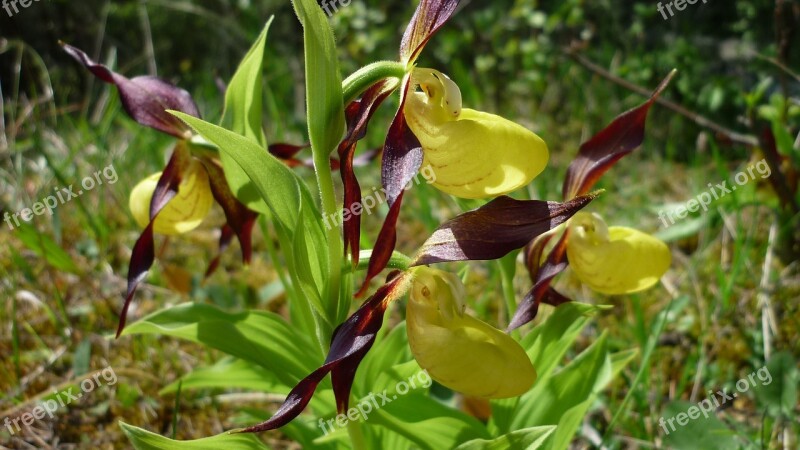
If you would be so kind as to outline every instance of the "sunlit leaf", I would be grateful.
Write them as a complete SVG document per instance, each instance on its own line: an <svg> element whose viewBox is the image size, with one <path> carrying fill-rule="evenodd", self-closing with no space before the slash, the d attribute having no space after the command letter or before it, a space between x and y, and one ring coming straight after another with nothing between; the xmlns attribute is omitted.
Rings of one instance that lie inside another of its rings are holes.
<svg viewBox="0 0 800 450"><path fill-rule="evenodd" d="M288 393L289 388L281 382L274 373L249 361L233 358L226 358L219 361L212 366L195 369L174 382L164 387L159 391L159 395L172 394L176 393L180 387L181 391L208 389L228 390L237 388L272 393Z"/></svg>
<svg viewBox="0 0 800 450"><path fill-rule="evenodd" d="M402 396L376 410L365 424L372 425L379 425L401 435L413 443L415 448L430 450L452 449L462 442L474 439L489 439L490 435L485 426L476 419L456 409L450 407L425 394L412 391L406 395Z"/></svg>
<svg viewBox="0 0 800 450"><path fill-rule="evenodd" d="M80 271L69 254L63 249L50 237L40 232L32 226L22 223L16 230L16 237L30 250L41 258L43 258L56 269L63 270L72 273L77 273Z"/></svg>
<svg viewBox="0 0 800 450"><path fill-rule="evenodd" d="M268 447L259 441L255 436L245 435L233 435L225 433L212 437L197 440L181 441L173 440L131 425L122 422L118 422L135 450L211 450L226 449L249 450L268 450Z"/></svg>
<svg viewBox="0 0 800 450"><path fill-rule="evenodd" d="M556 426L540 426L516 430L491 440L485 440L481 439L469 441L456 447L454 450L499 450L516 449L535 450L541 448L543 443L555 430Z"/></svg>
<svg viewBox="0 0 800 450"><path fill-rule="evenodd" d="M606 385L600 381L609 381L612 368L608 352L607 336L603 334L587 349L556 374L537 383L532 390L522 397L512 423L512 430L531 426L556 425L557 429L543 448L554 450L562 450L567 448L595 397Z"/></svg>
<svg viewBox="0 0 800 450"><path fill-rule="evenodd" d="M281 317L273 313L254 311L239 313L228 313L212 306L201 304L180 304L154 313L145 317L126 328L123 335L144 334L175 337L202 344L261 366L275 374L282 383L290 385L297 379L311 371L320 356L307 337L299 334Z"/></svg>
<svg viewBox="0 0 800 450"><path fill-rule="evenodd" d="M227 88L225 98L225 110L222 123L228 123L231 130L252 140L264 148L268 145L263 129L262 119L263 113L263 76L264 54L267 35L274 16L269 18L261 33L241 62ZM220 156L228 184L239 200L251 209L261 212L267 212L267 208L257 189L245 172L228 154L223 152Z"/></svg>
<svg viewBox="0 0 800 450"><path fill-rule="evenodd" d="M297 221L299 212L296 205L301 201L309 202L308 208L315 208L304 185L301 187L302 181L287 167L253 141L238 134L199 119L174 111L175 115L185 121L206 139L218 147L220 151L229 155L242 167L255 184L260 194L282 226L290 231Z"/></svg>
<svg viewBox="0 0 800 450"><path fill-rule="evenodd" d="M342 82L333 32L325 14L315 0L292 0L295 11L303 27L303 34L305 63L306 95L309 135L313 152L327 155L337 146L344 132L345 126L344 108L342 94Z"/></svg>
<svg viewBox="0 0 800 450"><path fill-rule="evenodd" d="M663 411L661 415L665 420L659 427L658 431L663 435L663 443L670 448L685 450L732 449L741 447L737 438L737 432L731 429L713 413L706 417L698 411L696 419L689 420L687 413L691 408L698 408L698 404L682 401L671 402ZM676 423L675 418L681 413L684 424ZM673 419L671 427L666 420Z"/></svg>

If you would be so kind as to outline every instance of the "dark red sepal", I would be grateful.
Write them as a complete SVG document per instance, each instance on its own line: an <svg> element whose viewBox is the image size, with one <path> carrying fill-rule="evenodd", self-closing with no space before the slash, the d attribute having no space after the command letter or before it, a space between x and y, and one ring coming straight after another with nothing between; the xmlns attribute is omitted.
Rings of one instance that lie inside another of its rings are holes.
<svg viewBox="0 0 800 450"><path fill-rule="evenodd" d="M182 173L191 161L191 155L184 142L179 141L166 167L160 177L152 197L150 207L150 221L134 245L129 263L127 291L124 303L120 315L116 337L119 337L125 326L128 310L133 297L139 285L145 278L154 261L154 238L153 231L155 220L158 214L178 192L178 188L182 179Z"/></svg>
<svg viewBox="0 0 800 450"><path fill-rule="evenodd" d="M363 358L374 343L376 336L382 326L384 315L389 304L404 294L409 276L403 275L385 284L335 331L330 350L323 365L298 383L291 391L282 405L272 417L263 423L242 430L239 432L259 432L279 428L296 418L309 403L320 381L330 372L335 371L337 376L333 379L338 411L346 411L354 373Z"/></svg>
<svg viewBox="0 0 800 450"><path fill-rule="evenodd" d="M159 78L151 76L141 76L130 79L115 72L103 65L93 61L82 51L67 44L62 44L64 50L97 77L103 81L114 85L118 88L123 107L130 117L140 124L180 138L186 138L190 136L191 130L186 124L176 117L166 112L168 110L180 111L199 118L199 111L190 94L168 82Z"/></svg>
<svg viewBox="0 0 800 450"><path fill-rule="evenodd" d="M362 199L360 186L354 171L355 164L354 155L358 142L366 136L368 123L375 112L382 103L397 87L397 82L393 80L383 80L370 87L363 95L361 99L350 103L346 109L346 115L348 130L344 139L338 147L338 151L340 166L339 170L343 181L344 198L343 205L345 209L353 208L353 205L360 205ZM349 250L353 266L357 265L360 251L360 240L361 214L352 216L343 225L345 253Z"/></svg>
<svg viewBox="0 0 800 450"><path fill-rule="evenodd" d="M665 78L645 103L620 115L609 125L586 142L581 145L578 155L569 166L562 190L563 198L567 200L589 192L602 175L612 167L615 163L641 145L644 139L646 119L650 108L669 83L675 73L674 70Z"/></svg>
<svg viewBox="0 0 800 450"><path fill-rule="evenodd" d="M426 265L434 263L473 260L491 260L500 258L512 251L521 248L538 236L565 222L589 203L599 194L591 193L563 203L532 200L518 200L505 196L498 197L480 208L460 215L440 226L420 249L412 266Z"/></svg>
<svg viewBox="0 0 800 450"><path fill-rule="evenodd" d="M396 202L392 205L379 233L375 246L371 255L365 279L361 287L355 295L356 298L360 297L365 293L369 286L370 281L382 271L387 266L396 245L396 228L402 203L403 193L402 191Z"/></svg>
<svg viewBox="0 0 800 450"><path fill-rule="evenodd" d="M237 199L231 190L225 177L223 169L214 161L207 158L200 158L208 173L210 186L214 197L216 201L222 208L228 224L232 229L236 235L241 245L243 263L250 264L252 253L252 232L258 213L249 209Z"/></svg>
<svg viewBox="0 0 800 450"><path fill-rule="evenodd" d="M410 22L406 29L401 42L400 51L400 57L403 62L412 63L415 61L430 39L452 16L460 0L421 0Z"/></svg>
<svg viewBox="0 0 800 450"><path fill-rule="evenodd" d="M539 306L546 297L556 304L563 303L570 300L553 289L551 293L550 285L554 277L564 271L569 266L566 254L566 246L569 233L567 228L550 252L545 262L541 264L535 272L534 286L526 295L518 307L506 331L512 331L532 321L537 315ZM543 248L546 242L540 244ZM536 261L529 264L536 264Z"/></svg>

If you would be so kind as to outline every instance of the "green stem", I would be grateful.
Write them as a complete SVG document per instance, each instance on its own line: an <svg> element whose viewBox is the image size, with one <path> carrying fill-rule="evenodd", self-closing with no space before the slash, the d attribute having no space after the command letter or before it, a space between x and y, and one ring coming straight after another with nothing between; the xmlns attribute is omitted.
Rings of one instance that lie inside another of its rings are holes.
<svg viewBox="0 0 800 450"><path fill-rule="evenodd" d="M393 78L402 79L406 73L405 67L402 63L394 61L379 61L363 67L352 74L348 78L343 81L342 85L344 104L346 105L353 101L368 88L380 80L388 78Z"/></svg>
<svg viewBox="0 0 800 450"><path fill-rule="evenodd" d="M387 268L403 270L404 271L408 269L414 261L411 258L400 252L394 251L387 265ZM367 269L373 251L373 249L359 251L359 262L354 271L362 271Z"/></svg>
<svg viewBox="0 0 800 450"><path fill-rule="evenodd" d="M516 295L514 290L513 281L515 275L517 251L496 261L500 271L502 282L502 289L507 311L507 317L510 322L517 308Z"/></svg>
<svg viewBox="0 0 800 450"><path fill-rule="evenodd" d="M368 450L364 439L363 431L361 427L361 423L358 421L347 421L347 430L351 440L353 450Z"/></svg>
<svg viewBox="0 0 800 450"><path fill-rule="evenodd" d="M329 311L329 321L335 322L339 316L341 308L349 306L349 299L342 298L340 294L340 288L343 252L343 243L341 239L341 225L337 220L329 227L325 227L328 246L330 276L327 291L327 298L332 300L333 310ZM329 152L321 151L314 151L314 163L324 217L336 217L337 208L329 156Z"/></svg>

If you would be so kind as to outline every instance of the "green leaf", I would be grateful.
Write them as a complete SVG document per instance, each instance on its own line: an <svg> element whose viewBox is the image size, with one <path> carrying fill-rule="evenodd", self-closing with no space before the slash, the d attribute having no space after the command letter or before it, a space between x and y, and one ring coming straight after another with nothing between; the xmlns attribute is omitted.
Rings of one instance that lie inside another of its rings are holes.
<svg viewBox="0 0 800 450"><path fill-rule="evenodd" d="M516 449L535 450L541 447L544 441L556 430L556 426L541 426L517 430L492 440L483 440L479 439L466 442L458 446L455 450L499 450Z"/></svg>
<svg viewBox="0 0 800 450"><path fill-rule="evenodd" d="M176 393L180 384L182 391L201 389L244 389L272 393L281 393L288 394L291 388L281 382L274 373L249 361L229 357L219 361L211 367L205 367L196 369L160 390L159 395Z"/></svg>
<svg viewBox="0 0 800 450"><path fill-rule="evenodd" d="M252 362L230 357L221 360L212 366L196 369L183 377L160 390L159 395L173 394L177 392L180 385L182 392L204 389L218 389L222 390L241 389L276 394L289 394L293 385L284 384L276 374ZM335 411L335 401L332 390L325 381L317 390L309 405L313 411Z"/></svg>
<svg viewBox="0 0 800 450"><path fill-rule="evenodd" d="M723 450L740 448L734 431L729 429L713 412L707 418L698 412L696 420L688 417L689 409L695 408L699 410L698 405L687 402L680 401L671 403L664 409L662 417L664 421L659 421L660 431L664 432L663 441L666 447L684 450ZM681 415L682 424L677 421L677 415Z"/></svg>
<svg viewBox="0 0 800 450"><path fill-rule="evenodd" d="M537 326L519 342L530 357L537 372L537 383L545 382L566 353L573 345L580 333L603 307L573 302L558 306L550 317L543 323ZM515 413L519 398L492 401L493 423L501 433L510 432L512 419Z"/></svg>
<svg viewBox="0 0 800 450"><path fill-rule="evenodd" d="M708 216L699 216L677 221L673 226L670 222L670 228L660 230L653 236L665 242L672 242L691 237L698 234L707 224Z"/></svg>
<svg viewBox="0 0 800 450"><path fill-rule="evenodd" d="M125 423L118 422L133 446L137 450L214 450L225 449L248 450L265 450L269 448L261 443L255 435L249 434L224 434L202 439L187 441L176 441Z"/></svg>
<svg viewBox="0 0 800 450"><path fill-rule="evenodd" d="M267 34L274 17L273 15L267 22L263 30L238 67L227 88L225 99L225 110L222 122L233 131L257 143L263 151L267 153L267 140L262 128L263 104L263 76L264 54ZM267 207L260 195L257 188L244 171L231 156L224 152L220 156L229 186L239 200L251 209L263 213L267 211Z"/></svg>
<svg viewBox="0 0 800 450"><path fill-rule="evenodd" d="M552 315L542 324L536 327L521 340L521 344L531 358L539 378L548 377L572 346L582 330L586 327L598 312L609 308L604 306L598 306L574 302L570 302L557 307Z"/></svg>
<svg viewBox="0 0 800 450"><path fill-rule="evenodd" d="M374 346L369 352L361 364L356 374L356 382L354 385L354 389L364 386L369 386L369 389L373 391L383 389L386 385L373 387L382 374L389 372L396 366L413 360L410 351L408 344L405 321L396 326L384 337L379 336L378 340Z"/></svg>
<svg viewBox="0 0 800 450"><path fill-rule="evenodd" d="M315 154L324 153L325 157L338 146L343 134L345 125L342 92L342 81L338 62L334 35L325 15L315 0L292 0L293 5L304 30L304 41L307 107L309 134L312 150Z"/></svg>
<svg viewBox="0 0 800 450"><path fill-rule="evenodd" d="M285 229L291 231L296 224L299 216L299 209L297 205L302 201L306 207L313 211L317 211L306 186L299 177L281 162L254 142L238 134L202 120L176 111L169 111L173 114L183 120L207 140L217 146L221 152L231 157L246 173L253 182L271 211Z"/></svg>
<svg viewBox="0 0 800 450"><path fill-rule="evenodd" d="M397 399L372 412L368 419L365 423L370 426L381 425L413 442L419 448L432 450L451 449L463 441L475 439L486 439L490 437L486 427L476 419L441 403L424 394L413 391L408 394Z"/></svg>
<svg viewBox="0 0 800 450"><path fill-rule="evenodd" d="M208 305L187 303L174 306L154 313L129 326L124 330L123 335L146 334L171 336L196 342L259 365L274 373L282 383L291 386L318 367L322 357L313 345L305 337L294 332L293 328L280 316L268 312L254 311L232 314Z"/></svg>
<svg viewBox="0 0 800 450"><path fill-rule="evenodd" d="M298 219L293 229L294 235L292 250L286 254L292 269L300 282L300 287L322 318L326 318L335 316L335 311L326 310L322 303L325 285L329 271L328 266L328 248L322 229L318 227L318 216L313 216L314 212L309 212L301 203ZM336 308L336 303L330 303L331 308ZM333 324L328 323L328 327L332 329Z"/></svg>
<svg viewBox="0 0 800 450"><path fill-rule="evenodd" d="M610 380L611 363L607 350L606 334L603 335L562 370L551 377L537 381L532 390L522 396L512 424L513 429L539 425L557 425L557 430L547 444L548 449L566 449L586 412L593 402L596 395L604 386L606 381Z"/></svg>
<svg viewBox="0 0 800 450"><path fill-rule="evenodd" d="M64 250L50 237L40 232L35 228L26 224L20 224L16 231L16 236L27 248L35 253L38 257L43 258L54 268L72 273L79 273L78 268L68 253Z"/></svg>
<svg viewBox="0 0 800 450"><path fill-rule="evenodd" d="M756 371L753 378L758 383L754 389L755 396L761 406L766 407L771 415L776 417L782 415L789 418L793 417L795 408L798 403L798 385L800 385L800 372L797 367L795 358L788 352L784 351L773 355L766 366Z"/></svg>

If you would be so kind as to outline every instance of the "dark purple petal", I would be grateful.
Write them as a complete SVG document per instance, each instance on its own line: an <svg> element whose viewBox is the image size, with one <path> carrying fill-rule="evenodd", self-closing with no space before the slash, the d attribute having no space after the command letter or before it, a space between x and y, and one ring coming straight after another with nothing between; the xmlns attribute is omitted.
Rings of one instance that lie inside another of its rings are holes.
<svg viewBox="0 0 800 450"><path fill-rule="evenodd" d="M145 278L154 261L154 242L153 229L155 220L158 214L178 192L178 188L181 182L183 172L190 162L192 155L181 140L176 147L154 190L150 206L150 222L137 240L133 248L127 277L128 283L126 296L120 316L116 337L119 337L125 326L129 307L138 286Z"/></svg>
<svg viewBox="0 0 800 450"><path fill-rule="evenodd" d="M412 266L426 265L431 263L473 260L490 260L500 258L512 251L522 247L538 236L563 223L584 207L599 194L593 193L563 203L532 200L516 200L506 196L498 197L480 208L460 215L439 227L421 248Z"/></svg>
<svg viewBox="0 0 800 450"><path fill-rule="evenodd" d="M508 327L507 331L511 331L533 320L537 315L539 306L542 301L546 297L555 303L562 303L570 300L555 291L551 291L550 285L554 277L565 270L568 266L566 254L566 246L569 230L565 230L561 237L549 254L547 260L537 269L533 287L527 294L519 306Z"/></svg>
<svg viewBox="0 0 800 450"><path fill-rule="evenodd" d="M62 43L64 50L97 77L105 82L116 85L125 111L136 121L141 124L180 138L187 138L190 132L190 128L178 118L166 112L166 110L176 110L199 118L199 111L190 94L166 81L153 76L142 76L129 79L113 71L105 66L92 61L85 53L74 47Z"/></svg>
<svg viewBox="0 0 800 450"><path fill-rule="evenodd" d="M430 39L438 30L442 26L450 19L459 3L459 0L421 0L405 32L401 42L400 51L400 57L403 62L412 63L414 62Z"/></svg>
<svg viewBox="0 0 800 450"><path fill-rule="evenodd" d="M226 250L235 234L232 228L226 223L221 229L218 254L211 261L204 275L204 278L208 278L215 272L219 265L222 253Z"/></svg>
<svg viewBox="0 0 800 450"><path fill-rule="evenodd" d="M226 217L227 223L233 230L239 240L242 250L243 263L249 264L252 253L252 232L258 213L250 210L235 197L229 186L225 177L223 169L216 162L203 158L201 160L208 173L211 190L216 201L222 208Z"/></svg>
<svg viewBox="0 0 800 450"><path fill-rule="evenodd" d="M242 430L242 432L259 432L278 428L288 423L299 415L310 401L319 382L330 372L335 371L334 388L337 400L337 407L340 412L346 411L354 373L369 349L374 343L377 334L382 326L384 315L389 304L404 294L409 276L400 276L384 285L335 331L330 350L323 365L297 384L288 395L285 401L273 417L262 423Z"/></svg>
<svg viewBox="0 0 800 450"><path fill-rule="evenodd" d="M423 156L421 145L406 123L405 117L403 112L406 98L410 86L407 82L403 88L403 93L400 106L389 129L384 146L381 171L382 183L386 195L387 203L392 206L406 186L417 173L422 164Z"/></svg>
<svg viewBox="0 0 800 450"><path fill-rule="evenodd" d="M362 204L361 189L354 172L354 155L358 142L366 135L368 123L375 112L382 103L396 88L396 83L392 80L386 80L377 83L369 88L359 101L352 102L346 109L348 128L347 134L339 146L338 151L340 166L340 173L343 181L344 199L343 205L346 211L354 205ZM361 214L351 215L350 219L344 222L344 241L345 253L349 249L353 265L357 265L359 256L360 243Z"/></svg>
<svg viewBox="0 0 800 450"><path fill-rule="evenodd" d="M310 146L309 144L297 145L290 144L286 143L276 143L268 146L268 151L274 156L280 159L291 159L295 157L300 151Z"/></svg>
<svg viewBox="0 0 800 450"><path fill-rule="evenodd" d="M355 295L355 297L361 297L368 288L370 281L382 271L387 266L396 245L396 228L401 207L404 191L401 191L400 195L395 203L391 206L388 214L383 224L371 255L365 279L360 289Z"/></svg>
<svg viewBox="0 0 800 450"><path fill-rule="evenodd" d="M562 190L565 201L589 192L602 175L623 157L641 145L644 139L646 119L650 108L669 83L676 72L672 71L661 83L645 103L620 115L609 125L586 142L581 145L578 155L569 166Z"/></svg>

